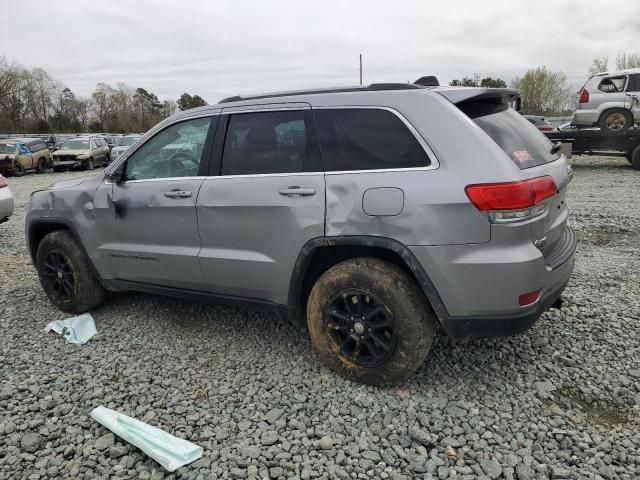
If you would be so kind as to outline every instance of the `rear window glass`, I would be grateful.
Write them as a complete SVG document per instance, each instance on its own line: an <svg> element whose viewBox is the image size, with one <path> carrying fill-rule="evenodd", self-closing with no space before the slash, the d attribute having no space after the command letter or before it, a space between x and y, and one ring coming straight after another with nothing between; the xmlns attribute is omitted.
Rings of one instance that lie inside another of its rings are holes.
<svg viewBox="0 0 640 480"><path fill-rule="evenodd" d="M520 114L506 105L487 102L470 102L466 104L458 104L459 108L471 118L509 157L521 169L530 168L552 162L560 157L559 153L551 154L552 143Z"/></svg>
<svg viewBox="0 0 640 480"><path fill-rule="evenodd" d="M386 110L376 109L317 109L315 113L324 163L326 171L349 171L425 167L431 163L424 149L404 123L394 114Z"/></svg>
<svg viewBox="0 0 640 480"><path fill-rule="evenodd" d="M39 143L29 144L29 149L33 152L38 152L42 150L48 149L48 148L44 142Z"/></svg>

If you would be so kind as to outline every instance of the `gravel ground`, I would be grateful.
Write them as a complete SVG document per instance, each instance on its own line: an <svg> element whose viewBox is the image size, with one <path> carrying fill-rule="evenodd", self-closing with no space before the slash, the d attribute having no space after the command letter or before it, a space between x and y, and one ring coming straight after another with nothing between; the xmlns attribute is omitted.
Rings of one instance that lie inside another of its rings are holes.
<svg viewBox="0 0 640 480"><path fill-rule="evenodd" d="M307 335L270 314L131 293L114 296L93 314L100 334L86 346L66 345L61 337L42 331L47 321L66 318L46 300L24 247L23 230L24 212L30 191L81 173L31 175L9 181L18 203L14 217L0 228L0 478L310 478L605 479L637 479L640 475L640 176L623 158L574 158L575 178L568 196L579 241L576 271L567 290L564 310L548 312L528 333L515 337L454 345L439 335L425 365L403 385L382 389L350 383L322 367L312 353ZM203 446L204 458L171 474L129 444L120 441L88 416L91 409L101 404L135 417Z"/></svg>

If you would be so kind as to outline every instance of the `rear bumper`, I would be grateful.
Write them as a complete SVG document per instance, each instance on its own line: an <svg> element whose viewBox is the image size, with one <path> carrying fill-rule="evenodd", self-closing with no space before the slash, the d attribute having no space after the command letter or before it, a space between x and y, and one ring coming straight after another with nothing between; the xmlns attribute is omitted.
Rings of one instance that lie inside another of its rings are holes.
<svg viewBox="0 0 640 480"><path fill-rule="evenodd" d="M483 316L455 317L448 317L441 320L441 324L449 336L456 341L463 341L481 338L512 336L526 331L555 303L559 300L566 286L566 282L547 292L532 308L515 314Z"/></svg>
<svg viewBox="0 0 640 480"><path fill-rule="evenodd" d="M525 331L560 297L574 269L576 241L575 235L569 227L565 227L565 231L556 244L556 248L546 256L530 241L507 247L496 244L483 244L443 247L409 247L430 277L436 290L447 312L440 316L440 322L447 333L455 340L466 340L475 338L507 336ZM521 307L518 299L521 294L541 290L541 297L532 305Z"/></svg>
<svg viewBox="0 0 640 480"><path fill-rule="evenodd" d="M573 115L572 120L572 124L579 126L592 126L597 123L599 114L597 110L576 110Z"/></svg>

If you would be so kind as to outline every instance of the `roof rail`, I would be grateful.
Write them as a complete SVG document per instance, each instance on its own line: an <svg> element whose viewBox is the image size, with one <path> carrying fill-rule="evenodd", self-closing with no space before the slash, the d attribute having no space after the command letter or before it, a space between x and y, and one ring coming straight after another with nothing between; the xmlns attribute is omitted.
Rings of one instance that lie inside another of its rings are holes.
<svg viewBox="0 0 640 480"><path fill-rule="evenodd" d="M425 87L419 85L406 83L374 83L367 86L343 87L309 90L303 90L284 92L278 92L270 94L265 94L245 96L238 95L225 98L219 101L218 104L247 100L265 99L289 96L308 95L312 94L335 93L357 92L378 91L421 89Z"/></svg>

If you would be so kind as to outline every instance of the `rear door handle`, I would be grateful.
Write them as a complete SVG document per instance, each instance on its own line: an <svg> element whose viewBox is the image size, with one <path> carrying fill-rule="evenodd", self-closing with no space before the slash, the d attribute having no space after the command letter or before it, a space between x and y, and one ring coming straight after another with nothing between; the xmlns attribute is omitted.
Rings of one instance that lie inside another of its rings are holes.
<svg viewBox="0 0 640 480"><path fill-rule="evenodd" d="M281 195L290 196L311 196L315 194L315 189L311 188L302 188L298 186L291 186L291 187L280 189L279 192Z"/></svg>
<svg viewBox="0 0 640 480"><path fill-rule="evenodd" d="M170 198L187 198L191 197L192 193L190 191L182 190L171 190L173 191L164 192L164 196Z"/></svg>

